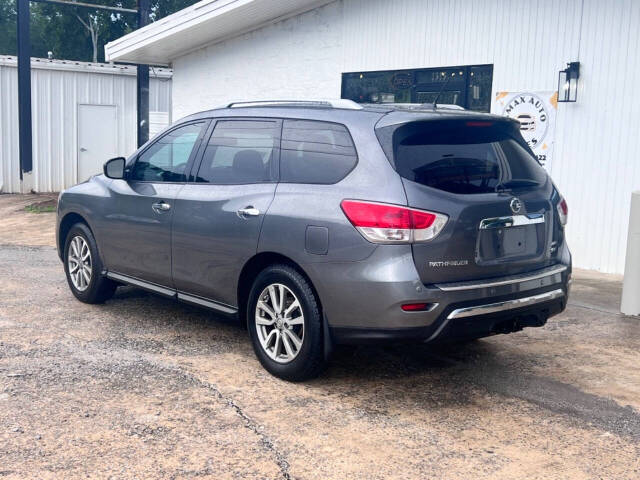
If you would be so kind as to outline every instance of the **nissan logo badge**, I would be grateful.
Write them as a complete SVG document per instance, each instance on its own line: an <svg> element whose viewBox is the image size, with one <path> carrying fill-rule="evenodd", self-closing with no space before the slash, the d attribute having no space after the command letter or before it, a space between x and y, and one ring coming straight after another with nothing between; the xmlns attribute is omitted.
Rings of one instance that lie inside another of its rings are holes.
<svg viewBox="0 0 640 480"><path fill-rule="evenodd" d="M513 213L516 214L520 212L522 208L522 202L517 198L513 198L510 203L510 207Z"/></svg>

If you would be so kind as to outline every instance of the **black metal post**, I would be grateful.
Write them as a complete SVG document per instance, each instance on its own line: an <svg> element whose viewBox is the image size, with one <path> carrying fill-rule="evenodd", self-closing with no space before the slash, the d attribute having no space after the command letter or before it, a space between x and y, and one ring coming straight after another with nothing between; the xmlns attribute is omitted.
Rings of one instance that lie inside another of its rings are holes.
<svg viewBox="0 0 640 480"><path fill-rule="evenodd" d="M21 181L24 173L32 172L32 121L31 100L30 35L29 29L30 25L29 0L17 0L17 33L18 67L18 104L19 138L20 176Z"/></svg>
<svg viewBox="0 0 640 480"><path fill-rule="evenodd" d="M149 140L149 65L137 65L137 130L138 148ZM142 28L149 23L149 0L138 0L138 15L137 13L138 28Z"/></svg>

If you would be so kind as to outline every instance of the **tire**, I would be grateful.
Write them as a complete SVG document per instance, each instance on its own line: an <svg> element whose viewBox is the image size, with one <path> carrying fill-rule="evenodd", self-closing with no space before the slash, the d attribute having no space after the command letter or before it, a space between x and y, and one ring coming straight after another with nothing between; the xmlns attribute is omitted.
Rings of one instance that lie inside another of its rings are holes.
<svg viewBox="0 0 640 480"><path fill-rule="evenodd" d="M323 344L323 326L320 305L308 281L295 269L287 265L278 264L267 267L256 278L249 295L247 307L247 325L255 353L263 367L274 376L292 382L302 381L317 377L326 367ZM270 286L276 298L275 307ZM273 314L281 321L274 320ZM280 300L284 294L285 301ZM297 299L298 306L293 305ZM259 308L258 300L262 301Z"/></svg>
<svg viewBox="0 0 640 480"><path fill-rule="evenodd" d="M107 278L102 275L103 267L93 234L86 224L78 223L71 227L65 240L64 251L64 267L68 284L74 296L79 300L85 303L92 304L102 303L112 297L117 287L117 283ZM86 274L79 275L80 269L84 269ZM89 256L86 255L88 249Z"/></svg>

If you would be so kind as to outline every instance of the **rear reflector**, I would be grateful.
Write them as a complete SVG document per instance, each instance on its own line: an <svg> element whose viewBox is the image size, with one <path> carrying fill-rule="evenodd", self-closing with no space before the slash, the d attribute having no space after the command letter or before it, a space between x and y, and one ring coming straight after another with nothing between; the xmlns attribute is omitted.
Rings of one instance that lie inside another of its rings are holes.
<svg viewBox="0 0 640 480"><path fill-rule="evenodd" d="M446 215L394 205L352 200L343 200L341 204L342 209L348 219L365 238L374 243L409 243L425 241L432 239L443 229L448 219Z"/></svg>
<svg viewBox="0 0 640 480"><path fill-rule="evenodd" d="M402 310L405 311L411 312L418 311L424 311L429 310L432 304L428 303L414 303L412 304L405 304L401 306Z"/></svg>
<svg viewBox="0 0 640 480"><path fill-rule="evenodd" d="M561 225L566 225L568 218L568 205L566 201L562 196L560 200L557 205L557 210L559 218Z"/></svg>

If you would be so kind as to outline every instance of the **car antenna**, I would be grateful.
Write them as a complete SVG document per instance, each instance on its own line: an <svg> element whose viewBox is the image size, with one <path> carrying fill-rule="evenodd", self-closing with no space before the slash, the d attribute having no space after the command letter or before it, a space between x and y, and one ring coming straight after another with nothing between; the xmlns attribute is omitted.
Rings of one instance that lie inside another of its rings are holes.
<svg viewBox="0 0 640 480"><path fill-rule="evenodd" d="M452 75L447 77L440 90L436 96L433 102L433 110L437 109L437 102L440 97L442 94L449 81L455 74L453 71Z"/></svg>

